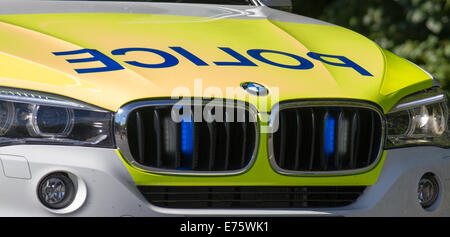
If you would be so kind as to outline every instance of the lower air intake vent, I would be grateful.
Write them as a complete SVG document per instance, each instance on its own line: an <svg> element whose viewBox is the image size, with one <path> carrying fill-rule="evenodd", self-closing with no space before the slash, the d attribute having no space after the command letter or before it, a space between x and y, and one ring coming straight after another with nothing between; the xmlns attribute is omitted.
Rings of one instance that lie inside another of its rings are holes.
<svg viewBox="0 0 450 237"><path fill-rule="evenodd" d="M172 102L163 102L156 104L150 104L142 102L143 104L133 104L129 107L125 106L123 110L129 110L126 116L126 124L120 127L117 137L119 147L124 154L134 165L147 170L160 172L199 173L218 174L243 170L249 166L255 153L257 138L257 129L254 115L243 105L231 104L176 105Z"/></svg>
<svg viewBox="0 0 450 237"><path fill-rule="evenodd" d="M364 186L320 187L287 187L267 186L245 187L233 187L229 186L219 187L174 187L152 186L138 186L139 190L150 203L156 206L170 208L272 208L321 208L340 207L348 205L356 201L358 197L362 194L365 188Z"/></svg>
<svg viewBox="0 0 450 237"><path fill-rule="evenodd" d="M368 105L364 106L308 106L293 103L281 106L278 114L273 118L274 124L278 123L278 130L270 136L269 146L272 165L279 171L283 173L300 174L307 172L333 172L359 170L367 168L374 164L379 156L383 138L382 133L383 121L381 114Z"/></svg>

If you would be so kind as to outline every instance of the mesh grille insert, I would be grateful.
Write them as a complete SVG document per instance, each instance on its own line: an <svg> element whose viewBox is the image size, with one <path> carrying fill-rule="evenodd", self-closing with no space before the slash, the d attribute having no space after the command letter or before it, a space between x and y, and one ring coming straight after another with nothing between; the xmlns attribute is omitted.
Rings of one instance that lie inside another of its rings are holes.
<svg viewBox="0 0 450 237"><path fill-rule="evenodd" d="M244 186L203 187L191 186L187 187L163 186L138 186L139 190L150 203L157 206L171 208L324 208L345 206L355 202L357 198L361 195L365 188L364 186L323 187L290 187L268 186L256 186L252 187Z"/></svg>

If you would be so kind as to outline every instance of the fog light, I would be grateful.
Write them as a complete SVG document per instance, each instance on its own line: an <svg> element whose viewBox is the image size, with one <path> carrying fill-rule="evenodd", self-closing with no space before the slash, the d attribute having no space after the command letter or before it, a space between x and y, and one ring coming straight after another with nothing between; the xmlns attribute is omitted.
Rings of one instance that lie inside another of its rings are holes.
<svg viewBox="0 0 450 237"><path fill-rule="evenodd" d="M49 175L42 179L38 187L38 196L43 205L51 209L60 209L69 206L73 202L75 195L75 190L74 185L72 181L67 174L63 173L54 173Z"/></svg>
<svg viewBox="0 0 450 237"><path fill-rule="evenodd" d="M423 176L419 182L418 191L418 196L419 202L423 208L427 208L431 206L435 203L438 198L439 192L439 186L438 182L435 177L435 175L431 173L428 173Z"/></svg>

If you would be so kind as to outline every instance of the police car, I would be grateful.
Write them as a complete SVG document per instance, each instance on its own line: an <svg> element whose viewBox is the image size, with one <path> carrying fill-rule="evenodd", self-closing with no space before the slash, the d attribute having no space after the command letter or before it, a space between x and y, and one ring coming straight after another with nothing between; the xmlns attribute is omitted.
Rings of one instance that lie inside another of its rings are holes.
<svg viewBox="0 0 450 237"><path fill-rule="evenodd" d="M0 1L0 215L9 216L290 216L317 215L372 216L449 216L450 160L447 100L434 77L414 64L384 49L361 35L336 25L274 9L278 6L289 6L289 1L253 0L182 1L176 3L116 1Z"/></svg>

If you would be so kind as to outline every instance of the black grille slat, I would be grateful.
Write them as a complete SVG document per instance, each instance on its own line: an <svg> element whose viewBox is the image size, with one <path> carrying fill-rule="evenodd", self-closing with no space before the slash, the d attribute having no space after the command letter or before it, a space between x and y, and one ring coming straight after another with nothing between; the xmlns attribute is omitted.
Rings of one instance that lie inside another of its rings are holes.
<svg viewBox="0 0 450 237"><path fill-rule="evenodd" d="M175 139L176 143L175 148L175 154L174 169L179 169L177 168L181 167L181 152L180 148L181 144L180 124L178 123L174 123L174 126L176 126L175 133Z"/></svg>
<svg viewBox="0 0 450 237"><path fill-rule="evenodd" d="M199 165L200 149L200 124L194 122L193 127L193 132L194 136L193 141L193 151L192 160L191 169L194 170L198 169Z"/></svg>
<svg viewBox="0 0 450 237"><path fill-rule="evenodd" d="M213 170L214 164L214 160L216 156L216 127L213 121L212 123L207 123L209 134L209 142L210 140L209 149L209 158L208 169L209 171Z"/></svg>
<svg viewBox="0 0 450 237"><path fill-rule="evenodd" d="M335 147L336 147L336 151L335 156L334 165L336 168L337 169L341 169L343 165L342 164L342 158L343 160L342 153L343 153L341 145L340 147L338 142ZM341 109L338 116L338 124L342 124L345 116L344 111ZM337 132L339 135L341 129L345 129L346 128L341 128L339 125L337 128Z"/></svg>
<svg viewBox="0 0 450 237"><path fill-rule="evenodd" d="M321 121L321 131L319 132L320 150L319 155L320 153L320 160L319 158L320 168L322 170L327 170L327 164L325 154L325 138L324 129L326 125L326 119L328 115L328 111L326 108L324 111L320 123Z"/></svg>
<svg viewBox="0 0 450 237"><path fill-rule="evenodd" d="M308 169L306 170L310 171L313 169L314 163L315 142L316 138L316 134L315 117L314 110L312 109L310 109L311 113L311 135L310 140L311 138L311 144L309 158Z"/></svg>
<svg viewBox="0 0 450 237"><path fill-rule="evenodd" d="M286 138L288 138L284 136L280 138L279 159L279 164L282 166L284 166L285 162L286 150ZM286 127L286 117L284 113L280 117L280 128L282 133L286 133L287 128Z"/></svg>
<svg viewBox="0 0 450 237"><path fill-rule="evenodd" d="M196 186L180 187L172 186L168 187L162 186L138 186L139 190L150 203L157 206L169 208L287 208L325 208L346 206L354 203L365 190L365 186L320 187L307 186L303 187L260 186L220 186L206 187Z"/></svg>
<svg viewBox="0 0 450 237"><path fill-rule="evenodd" d="M299 169L301 161L301 156L300 158L301 153L300 152L302 141L302 125L300 112L297 109L295 112L296 118L295 116L296 122L296 144L300 144L295 147L295 169Z"/></svg>
<svg viewBox="0 0 450 237"><path fill-rule="evenodd" d="M274 132L270 141L274 157L273 161L276 162L276 166L285 172L291 171L295 172L299 171L304 172L312 171L329 172L345 170L360 169L369 166L377 159L379 148L382 142L382 117L378 115L374 109L363 107L317 106L319 107L288 107L280 110L275 119L279 121L278 130Z"/></svg>
<svg viewBox="0 0 450 237"><path fill-rule="evenodd" d="M230 161L230 157L231 151L230 153L231 145L231 127L230 123L226 122L224 123L225 131L225 140L226 144L225 146L224 165L224 170L227 170L229 166ZM226 117L229 117L227 112Z"/></svg>
<svg viewBox="0 0 450 237"><path fill-rule="evenodd" d="M371 161L370 160L374 151L373 152L374 147L373 144L374 146L375 128L375 116L374 112L371 112L370 115L370 125L371 133L370 131L369 149L369 153L367 161L367 165L369 165Z"/></svg>
<svg viewBox="0 0 450 237"><path fill-rule="evenodd" d="M160 115L158 111L159 110L153 110L153 127L155 131L156 139L156 166L160 167L161 165L162 167L162 137L161 124Z"/></svg>
<svg viewBox="0 0 450 237"><path fill-rule="evenodd" d="M359 116L358 112L354 112L352 116L351 125L352 123L351 130L351 137L350 144L351 148L350 153L349 168L353 170L356 166L356 161L358 154L359 134L360 130L359 121Z"/></svg>
<svg viewBox="0 0 450 237"><path fill-rule="evenodd" d="M144 163L145 151L145 143L144 130L144 126L141 114L140 112L137 112L136 115L137 134L138 145L139 147L139 152L138 161L142 163L143 161Z"/></svg>
<svg viewBox="0 0 450 237"><path fill-rule="evenodd" d="M185 114L181 122L172 120L177 111L172 110L172 105L159 105L138 108L129 113L126 126L128 146L134 163L145 169L155 168L159 170L176 171L214 172L219 171L233 171L242 169L248 166L253 157L256 146L257 130L255 121L248 121L252 116L250 111L241 107L235 108L222 108L212 107L208 119L203 119L203 112L210 108L205 105L186 106L181 109L177 106L180 114ZM201 114L200 121L193 117L196 110ZM182 112L185 108L191 113Z"/></svg>
<svg viewBox="0 0 450 237"><path fill-rule="evenodd" d="M241 147L240 166L244 166L245 162L246 152L247 134L247 123L245 119L245 114L244 117L244 121L241 123L242 127L242 139L243 139Z"/></svg>

